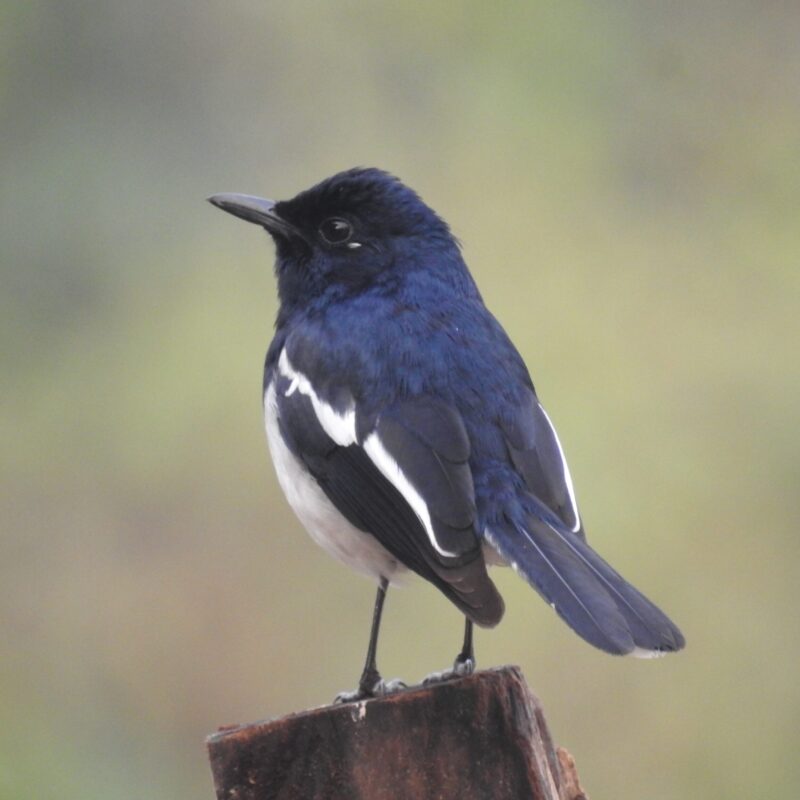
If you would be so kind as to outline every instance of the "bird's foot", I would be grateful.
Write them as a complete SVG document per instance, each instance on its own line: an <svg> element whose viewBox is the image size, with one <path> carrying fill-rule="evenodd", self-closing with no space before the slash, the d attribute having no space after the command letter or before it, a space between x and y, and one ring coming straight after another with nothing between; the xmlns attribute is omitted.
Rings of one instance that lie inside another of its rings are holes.
<svg viewBox="0 0 800 800"><path fill-rule="evenodd" d="M368 698L371 696L365 694L359 689L352 691L345 691L337 693L333 701L334 705L360 701Z"/></svg>
<svg viewBox="0 0 800 800"><path fill-rule="evenodd" d="M431 673L423 679L422 685L427 686L458 678L466 677L474 673L476 665L474 658L466 656L459 655L456 659L452 668L438 672Z"/></svg>
<svg viewBox="0 0 800 800"><path fill-rule="evenodd" d="M367 684L361 681L357 690L349 692L341 692L337 694L334 700L334 704L340 704L384 697L401 691L407 688L407 684L399 679L394 679L387 681L379 676L375 681Z"/></svg>
<svg viewBox="0 0 800 800"><path fill-rule="evenodd" d="M373 696L378 697L383 697L400 692L408 688L406 683L399 679L392 679L388 681L381 679L373 688Z"/></svg>

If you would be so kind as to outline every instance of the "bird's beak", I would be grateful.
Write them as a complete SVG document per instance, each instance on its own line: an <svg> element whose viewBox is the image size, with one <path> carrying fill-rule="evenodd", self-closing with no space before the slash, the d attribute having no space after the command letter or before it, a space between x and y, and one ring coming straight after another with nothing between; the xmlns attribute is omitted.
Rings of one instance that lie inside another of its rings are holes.
<svg viewBox="0 0 800 800"><path fill-rule="evenodd" d="M275 201L254 196L234 193L221 193L210 196L207 200L215 206L244 220L263 226L269 233L281 235L287 237L301 237L300 231L293 225L280 217L275 211Z"/></svg>

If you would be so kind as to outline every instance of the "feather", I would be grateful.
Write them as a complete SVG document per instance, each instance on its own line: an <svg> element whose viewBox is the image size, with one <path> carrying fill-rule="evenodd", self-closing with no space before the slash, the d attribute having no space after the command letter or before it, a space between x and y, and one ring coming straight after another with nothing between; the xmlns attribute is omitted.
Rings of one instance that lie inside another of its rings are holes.
<svg viewBox="0 0 800 800"><path fill-rule="evenodd" d="M605 651L614 654L662 653L678 650L685 644L679 629L662 612L615 571L581 538L565 528L558 519L539 505L538 514L529 511L519 523L506 520L487 531L487 538L500 555L545 598L568 625L585 640Z"/></svg>

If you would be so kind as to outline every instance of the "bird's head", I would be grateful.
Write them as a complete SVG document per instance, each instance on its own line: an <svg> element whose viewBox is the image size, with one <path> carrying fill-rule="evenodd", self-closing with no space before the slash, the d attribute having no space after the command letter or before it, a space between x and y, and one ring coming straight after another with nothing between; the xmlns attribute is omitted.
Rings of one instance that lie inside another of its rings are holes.
<svg viewBox="0 0 800 800"><path fill-rule="evenodd" d="M412 270L465 271L458 250L458 246L447 225L416 193L388 173L372 168L356 168L334 175L290 200L277 202L247 195L218 194L208 198L212 204L236 216L264 227L275 241L277 253L276 269L282 301L293 305L311 300L330 291L339 294L363 290L374 285L391 285Z"/></svg>

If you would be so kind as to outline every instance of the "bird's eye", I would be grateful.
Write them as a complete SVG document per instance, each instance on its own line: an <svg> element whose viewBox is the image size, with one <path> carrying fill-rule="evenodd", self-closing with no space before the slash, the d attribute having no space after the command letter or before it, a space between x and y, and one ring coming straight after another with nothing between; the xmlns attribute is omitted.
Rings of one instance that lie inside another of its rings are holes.
<svg viewBox="0 0 800 800"><path fill-rule="evenodd" d="M347 242L351 237L353 233L353 227L347 220L333 217L326 220L319 226L319 233L325 241L331 244L341 244Z"/></svg>

